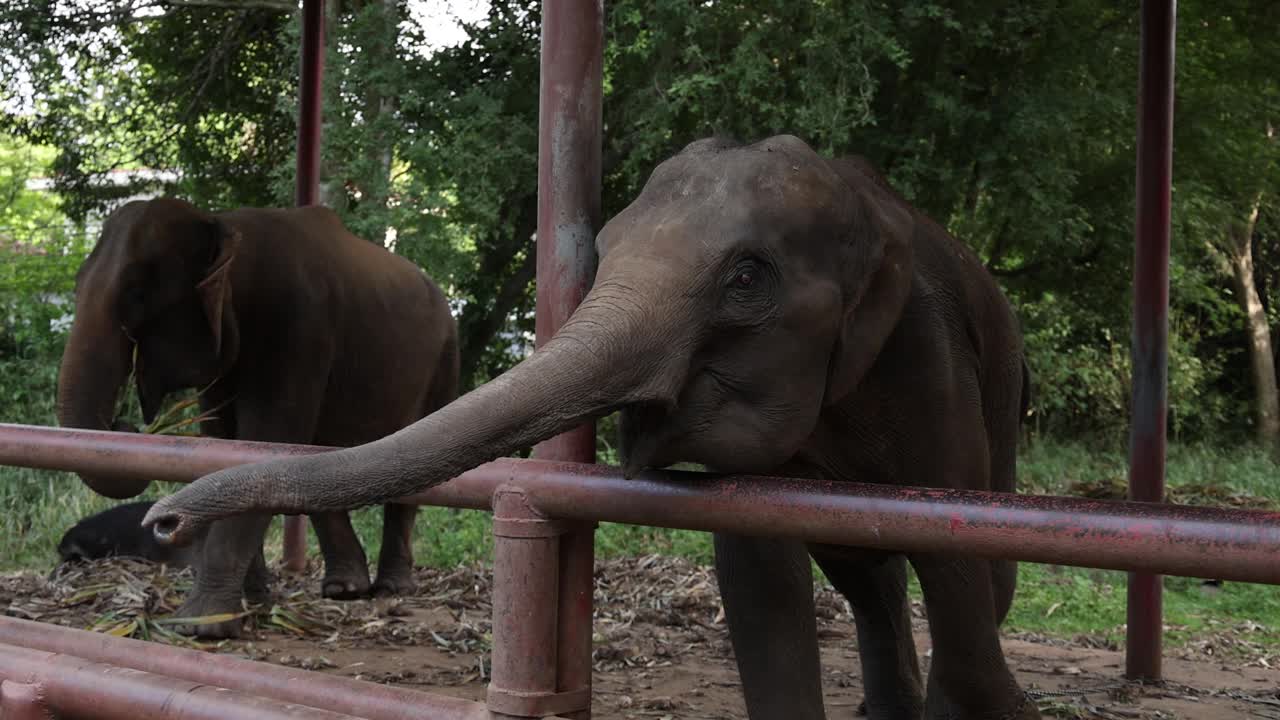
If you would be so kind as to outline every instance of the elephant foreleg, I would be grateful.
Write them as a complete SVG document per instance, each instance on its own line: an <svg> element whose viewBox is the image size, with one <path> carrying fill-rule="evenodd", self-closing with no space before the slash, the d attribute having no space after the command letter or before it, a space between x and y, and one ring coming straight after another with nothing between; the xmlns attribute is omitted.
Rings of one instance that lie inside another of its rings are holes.
<svg viewBox="0 0 1280 720"><path fill-rule="evenodd" d="M263 552L261 543L259 543L258 549L249 565L244 582L244 597L251 604L265 604L271 601L270 582L270 575Z"/></svg>
<svg viewBox="0 0 1280 720"><path fill-rule="evenodd" d="M212 525L202 545L202 554L194 585L183 604L175 613L182 618L198 618L239 613L242 609L247 575L250 567L261 554L262 539L272 518L269 514L251 514L219 521ZM184 634L215 638L239 637L242 629L242 618L219 619L208 622L193 622L177 626L177 631Z"/></svg>
<svg viewBox="0 0 1280 720"><path fill-rule="evenodd" d="M811 565L803 542L715 534L714 539L716 571L750 720L824 720Z"/></svg>

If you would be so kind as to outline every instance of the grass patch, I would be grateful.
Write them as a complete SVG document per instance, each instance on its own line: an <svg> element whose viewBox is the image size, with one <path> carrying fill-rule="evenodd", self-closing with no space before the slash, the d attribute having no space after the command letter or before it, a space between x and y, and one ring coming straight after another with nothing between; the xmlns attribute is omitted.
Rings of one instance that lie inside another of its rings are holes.
<svg viewBox="0 0 1280 720"><path fill-rule="evenodd" d="M0 570L30 569L45 572L54 567L56 544L63 531L79 519L112 506L114 502L94 495L72 474L0 467ZM1018 596L1006 626L1011 631L1067 636L1086 634L1118 643L1122 641L1126 598L1124 573L1022 563L1020 567ZM1248 448L1226 450L1194 446L1171 448L1168 465L1169 486L1174 500L1238 506L1280 505L1280 479L1265 453ZM1256 623L1272 630L1250 636L1262 644L1280 647L1280 591L1273 587L1229 582L1214 590L1204 589L1198 579L1166 578L1165 608L1170 640L1175 643L1216 628L1226 629ZM1123 451L1041 442L1024 451L1020 466L1022 492L1073 495L1122 487L1127 473ZM485 512L426 507L420 510L414 541L416 559L421 566L446 567L469 562L488 562L492 553L491 518ZM713 559L708 533L601 523L596 535L597 553L601 558L657 554L683 557L705 564ZM353 513L353 523L371 561L375 561L381 538L381 508L366 508ZM277 519L268 534L267 560L279 559L281 524ZM172 487L158 482L143 497L160 497ZM319 553L314 534L308 533L310 553ZM913 594L920 596L913 577Z"/></svg>

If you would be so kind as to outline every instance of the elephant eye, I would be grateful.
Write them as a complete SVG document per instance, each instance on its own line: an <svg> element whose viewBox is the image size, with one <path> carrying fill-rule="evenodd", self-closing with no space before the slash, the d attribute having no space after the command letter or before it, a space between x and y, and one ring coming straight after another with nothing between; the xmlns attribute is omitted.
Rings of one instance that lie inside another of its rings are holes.
<svg viewBox="0 0 1280 720"><path fill-rule="evenodd" d="M740 261L733 267L728 279L729 290L739 291L753 289L760 285L762 280L765 280L765 267L761 261L753 257L749 257Z"/></svg>

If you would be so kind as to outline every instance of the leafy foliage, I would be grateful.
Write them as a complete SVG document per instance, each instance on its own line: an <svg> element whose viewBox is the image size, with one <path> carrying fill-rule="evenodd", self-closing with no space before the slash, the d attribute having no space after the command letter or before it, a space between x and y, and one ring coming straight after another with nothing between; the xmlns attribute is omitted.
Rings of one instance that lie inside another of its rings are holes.
<svg viewBox="0 0 1280 720"><path fill-rule="evenodd" d="M748 141L780 131L797 134L827 153L861 153L880 166L904 195L975 248L1015 301L1036 380L1035 427L1040 433L1118 441L1127 422L1138 24L1137 9L1084 0L1044 0L1012 6L991 0L878 2L616 0L606 12L603 198L606 217L626 206L659 161L694 139L717 133ZM482 382L523 357L532 332L540 2L495 0L459 45L427 51L427 30L401 0L332 0L325 67L324 198L359 235L388 244L428 270L456 300L467 384ZM298 36L297 8L272 1L172 5L148 0L110 0L88 8L62 0L19 0L0 10L3 68L30 79L0 89L8 111L0 120L13 139L0 148L0 194L14 186L8 171L53 174L58 202L36 193L0 209L0 227L71 248L79 220L133 189L103 185L105 170L141 166L180 170L176 191L207 207L288 204L292 201ZM1274 131L1280 95L1273 73L1280 51L1276 36L1250 30L1276 25L1276 5L1259 0L1187 1L1179 9L1170 375L1170 429L1181 439L1239 439L1251 433L1248 328L1233 283L1214 254L1227 228L1256 202L1260 213L1252 235L1253 268L1268 324L1276 328L1280 268L1275 191L1280 174ZM16 297L29 297L40 277L66 288L79 249L5 267ZM34 361L32 346L10 322L3 357ZM44 330L52 317L30 315L47 348L42 365L49 367L60 339ZM44 393L49 387L34 381L19 392Z"/></svg>

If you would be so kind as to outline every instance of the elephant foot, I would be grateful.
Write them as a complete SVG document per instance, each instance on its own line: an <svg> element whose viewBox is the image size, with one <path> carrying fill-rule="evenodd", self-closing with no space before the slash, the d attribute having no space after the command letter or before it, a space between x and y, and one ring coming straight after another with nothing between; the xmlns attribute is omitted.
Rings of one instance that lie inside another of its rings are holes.
<svg viewBox="0 0 1280 720"><path fill-rule="evenodd" d="M1011 720L1042 720L1042 715L1036 702L1028 696L1024 696L1023 705L1011 716Z"/></svg>
<svg viewBox="0 0 1280 720"><path fill-rule="evenodd" d="M268 606L272 604L273 598L269 584L265 583L260 584L256 583L251 584L246 583L244 590L244 596L247 603L251 605L255 605Z"/></svg>
<svg viewBox="0 0 1280 720"><path fill-rule="evenodd" d="M415 591L416 587L411 570L406 568L398 570L380 570L376 581L373 586L372 590L374 597L386 597L410 595Z"/></svg>
<svg viewBox="0 0 1280 720"><path fill-rule="evenodd" d="M354 600L368 597L370 590L370 583L367 572L363 570L352 569L350 570L337 570L327 571L322 586L322 596L327 599L342 600Z"/></svg>
<svg viewBox="0 0 1280 720"><path fill-rule="evenodd" d="M228 597L216 597L192 594L173 615L178 618L217 618L221 616L235 616L202 623L184 623L173 626L174 631L183 635L212 639L235 639L242 636L244 621L244 609L240 596Z"/></svg>
<svg viewBox="0 0 1280 720"><path fill-rule="evenodd" d="M244 596L249 605L268 605L272 602L271 577L264 564L260 565L256 564L251 565L244 583Z"/></svg>

